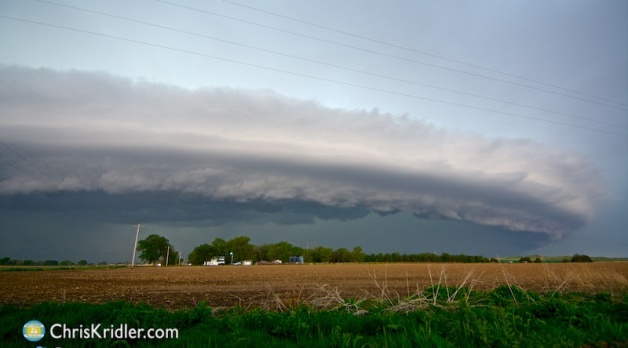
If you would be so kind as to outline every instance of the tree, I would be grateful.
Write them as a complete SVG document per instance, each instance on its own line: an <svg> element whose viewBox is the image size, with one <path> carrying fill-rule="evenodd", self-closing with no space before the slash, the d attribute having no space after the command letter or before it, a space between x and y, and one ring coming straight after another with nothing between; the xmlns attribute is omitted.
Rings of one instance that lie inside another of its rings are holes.
<svg viewBox="0 0 628 348"><path fill-rule="evenodd" d="M354 247L352 252L351 253L351 261L354 262L363 262L365 259L365 254L362 249L361 246L357 246L355 247Z"/></svg>
<svg viewBox="0 0 628 348"><path fill-rule="evenodd" d="M236 259L237 260L251 260L253 257L253 245L249 244L250 238L246 236L240 236L232 239L226 242L226 251L229 253L233 252L234 258L234 263ZM226 262L231 262L231 258L227 258Z"/></svg>
<svg viewBox="0 0 628 348"><path fill-rule="evenodd" d="M226 242L224 239L220 238L215 238L211 245L214 249L216 254L213 256L226 256L228 253Z"/></svg>
<svg viewBox="0 0 628 348"><path fill-rule="evenodd" d="M316 263L326 263L331 261L334 251L332 248L326 247L318 246L313 249L312 250L312 261Z"/></svg>
<svg viewBox="0 0 628 348"><path fill-rule="evenodd" d="M402 255L398 252L392 252L390 256L391 260L389 261L394 262L400 262L402 261L401 256Z"/></svg>
<svg viewBox="0 0 628 348"><path fill-rule="evenodd" d="M0 259L0 265L8 265L10 260L11 260L10 257L4 257Z"/></svg>
<svg viewBox="0 0 628 348"><path fill-rule="evenodd" d="M163 263L163 265L173 266L177 266L179 263L179 252L175 250L173 246L170 245L170 249L168 254L167 252L168 257L168 261Z"/></svg>
<svg viewBox="0 0 628 348"><path fill-rule="evenodd" d="M351 254L349 250L343 247L342 247L332 252L331 262L337 263L342 262L347 262L351 261Z"/></svg>
<svg viewBox="0 0 628 348"><path fill-rule="evenodd" d="M313 261L313 250L308 248L306 249L301 249L303 250L302 255L304 258L304 262L307 263L312 263Z"/></svg>
<svg viewBox="0 0 628 348"><path fill-rule="evenodd" d="M531 258L526 256L527 257L521 257L519 261L521 263L530 263L532 262Z"/></svg>
<svg viewBox="0 0 628 348"><path fill-rule="evenodd" d="M576 254L572 256L571 262L593 262L593 261L590 256L584 255Z"/></svg>
<svg viewBox="0 0 628 348"><path fill-rule="evenodd" d="M64 260L59 263L62 266L70 266L74 264L71 260Z"/></svg>
<svg viewBox="0 0 628 348"><path fill-rule="evenodd" d="M215 248L208 244L203 244L194 248L192 252L188 255L189 262L195 265L202 265L206 261L208 261L217 254Z"/></svg>
<svg viewBox="0 0 628 348"><path fill-rule="evenodd" d="M164 237L154 234L153 234L138 242L137 248L140 253L139 257L143 260L148 263L155 263L159 260L165 260L169 244L169 240Z"/></svg>
<svg viewBox="0 0 628 348"><path fill-rule="evenodd" d="M266 256L269 260L267 261L280 260L284 262L288 262L291 256L302 256L303 252L303 249L295 246L287 242L280 242L268 245L268 248L266 252Z"/></svg>
<svg viewBox="0 0 628 348"><path fill-rule="evenodd" d="M168 243L165 254L163 256L160 260L162 266L174 266L178 265L179 261L179 252L175 250L175 249L172 245Z"/></svg>
<svg viewBox="0 0 628 348"><path fill-rule="evenodd" d="M85 260L79 260L78 263L78 265L83 266L87 265L87 261Z"/></svg>
<svg viewBox="0 0 628 348"><path fill-rule="evenodd" d="M269 244L264 244L260 246L254 246L253 251L254 255L253 260L256 261L271 261L268 257L268 252L270 249L271 245Z"/></svg>

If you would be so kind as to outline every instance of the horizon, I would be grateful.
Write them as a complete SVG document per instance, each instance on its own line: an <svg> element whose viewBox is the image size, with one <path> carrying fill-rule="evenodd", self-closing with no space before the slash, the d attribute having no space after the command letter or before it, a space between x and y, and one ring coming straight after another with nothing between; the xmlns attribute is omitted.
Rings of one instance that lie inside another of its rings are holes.
<svg viewBox="0 0 628 348"><path fill-rule="evenodd" d="M405 255L435 255L440 257L445 254L453 256L480 256L491 260L495 259L499 261L503 260L518 259L525 257L540 257L544 263L546 259L553 260L550 262L563 262L576 255L584 255L596 259L607 259L611 261L623 261L628 260L628 256L610 256L588 255L576 252L572 254L556 255L531 254L513 255L475 255L460 253L449 253L445 251L441 253L422 251L403 253L397 251L375 252L370 252L367 250L363 250L364 254L374 256L379 254L390 255L394 254ZM23 264L19 265L2 263L1 266L80 266L78 262L86 261L86 265L129 265L132 263L131 259L122 261L104 260L96 261L92 260L80 259L74 260L66 258L33 260L26 258L15 258L8 255L2 255L1 259L3 260L8 258L7 262L15 261L30 262L34 262L28 265ZM250 244L255 247L286 242L295 247L305 250L313 249L319 247L328 248L335 251L344 248L350 251L355 247L362 247L358 245L351 247L343 246L336 248L323 245L310 245L306 246L296 245L288 241L279 241L261 244ZM183 261L189 262L189 254L182 254L171 241L169 244L173 247L174 252L178 253L184 256ZM155 265L146 261L142 262L138 254L135 261L135 265ZM385 261L396 263L425 263L430 261ZM44 265L45 261L57 261L59 265ZM357 263L383 263L380 261L361 261ZM62 261L71 261L72 265L62 265ZM448 263L452 262L457 263L456 261L438 261L437 263ZM212 243L208 242L197 246ZM263 261L273 261L271 260L260 260ZM247 236L237 236L240 237L249 237Z"/></svg>

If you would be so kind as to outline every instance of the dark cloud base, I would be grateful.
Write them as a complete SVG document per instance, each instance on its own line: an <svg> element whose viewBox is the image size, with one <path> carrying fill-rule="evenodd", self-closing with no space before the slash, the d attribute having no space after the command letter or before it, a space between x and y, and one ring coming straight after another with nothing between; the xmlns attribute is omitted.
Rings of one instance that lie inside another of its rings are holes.
<svg viewBox="0 0 628 348"><path fill-rule="evenodd" d="M421 252L481 254L489 257L519 255L550 243L550 237L545 233L517 232L460 221L433 220L421 219L407 213L375 214L364 208L336 208L310 202L271 202L259 200L250 202L218 201L194 195L163 192L150 192L126 194L109 194L102 192L65 192L52 194L34 193L24 195L0 196L0 217L4 222L0 230L3 244L0 248L0 255L28 259L86 259L96 262L102 261L115 262L130 260L130 252L135 229L133 225L140 223L144 224L143 234L157 233L167 236L178 249L188 253L195 246L210 242L217 237L228 239L241 235L249 235L256 244L286 241L305 247L319 245L350 248L360 244L368 253L388 252L417 253Z"/></svg>
<svg viewBox="0 0 628 348"><path fill-rule="evenodd" d="M10 195L0 195L0 210L5 211L61 214L70 219L79 218L101 223L120 224L154 223L197 226L201 224L215 226L236 222L243 222L261 224L269 222L281 225L300 224L313 224L316 219L348 221L365 217L370 211L363 207L355 207L347 208L326 206L319 203L294 200L271 200L257 199L244 202L229 199L217 200L197 195L177 192L157 191L120 194L109 194L102 191L71 192L63 191L51 193L37 193Z"/></svg>

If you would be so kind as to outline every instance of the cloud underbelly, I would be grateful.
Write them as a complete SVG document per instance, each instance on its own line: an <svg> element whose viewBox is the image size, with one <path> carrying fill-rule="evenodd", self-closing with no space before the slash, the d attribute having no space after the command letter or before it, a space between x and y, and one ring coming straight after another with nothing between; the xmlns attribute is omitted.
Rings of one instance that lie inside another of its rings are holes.
<svg viewBox="0 0 628 348"><path fill-rule="evenodd" d="M590 202L582 202L582 198L565 187L550 187L527 181L522 175L505 174L491 174L450 170L442 172L416 171L388 166L377 167L373 165L328 163L319 160L315 162L264 159L263 161L243 158L236 160L232 158L221 161L214 158L215 167L180 171L164 179L161 186L153 186L157 190L176 190L200 194L216 199L234 199L239 201L266 200L271 202L296 200L316 202L327 206L340 208L363 207L382 214L408 212L422 218L462 220L492 226L498 226L517 231L545 232L555 238L584 225L591 217L593 209ZM206 176L199 176L199 172L206 172Z"/></svg>
<svg viewBox="0 0 628 348"><path fill-rule="evenodd" d="M546 233L556 238L584 225L592 218L597 202L605 196L604 187L595 168L580 155L551 148L526 139L490 139L479 135L437 128L423 121L404 115L395 116L377 111L331 109L314 102L291 99L266 91L248 91L218 88L195 91L148 83L136 83L101 73L40 71L17 68L3 68L0 79L0 137L24 150L24 160L34 168L46 168L45 180L21 169L25 166L3 163L0 193L7 195L40 191L102 191L112 194L166 192L197 196L216 201L289 203L311 202L340 210L357 207L381 213L408 212L422 218L455 219L514 230Z"/></svg>

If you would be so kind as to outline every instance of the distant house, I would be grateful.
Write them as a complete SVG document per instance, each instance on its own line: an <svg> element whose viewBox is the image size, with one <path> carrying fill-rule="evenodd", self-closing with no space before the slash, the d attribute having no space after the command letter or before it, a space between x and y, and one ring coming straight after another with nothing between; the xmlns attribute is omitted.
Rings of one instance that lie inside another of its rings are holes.
<svg viewBox="0 0 628 348"><path fill-rule="evenodd" d="M221 265L225 265L225 257L223 256L217 256L219 257L214 257L209 261L205 261L203 264L203 265L208 266L214 266Z"/></svg>

